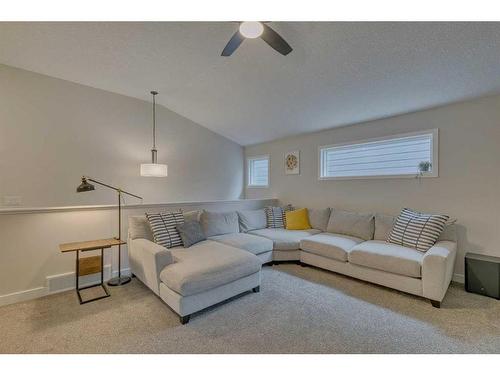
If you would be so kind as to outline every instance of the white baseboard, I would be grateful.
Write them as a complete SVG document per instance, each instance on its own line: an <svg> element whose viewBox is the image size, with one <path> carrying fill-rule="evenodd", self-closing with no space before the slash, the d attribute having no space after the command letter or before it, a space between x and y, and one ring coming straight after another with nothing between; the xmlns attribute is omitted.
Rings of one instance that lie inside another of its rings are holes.
<svg viewBox="0 0 500 375"><path fill-rule="evenodd" d="M0 306L2 306L38 298L48 295L75 289L76 288L75 275L75 271L62 274L47 276L45 286L27 290L12 293L0 296ZM89 275L80 277L80 287L83 287L100 282L100 275L98 274ZM104 281L111 279L111 265L104 265ZM128 268L126 268L121 271L122 275L130 275L132 271ZM112 277L118 276L118 271L112 271Z"/></svg>
<svg viewBox="0 0 500 375"><path fill-rule="evenodd" d="M0 306L2 306L25 301L38 298L47 295L47 287L39 287L37 288L31 289L12 293L5 295L0 296Z"/></svg>
<svg viewBox="0 0 500 375"><path fill-rule="evenodd" d="M452 281L456 282L457 283L463 284L465 283L465 279L463 274L459 274L455 273L454 275L453 273Z"/></svg>

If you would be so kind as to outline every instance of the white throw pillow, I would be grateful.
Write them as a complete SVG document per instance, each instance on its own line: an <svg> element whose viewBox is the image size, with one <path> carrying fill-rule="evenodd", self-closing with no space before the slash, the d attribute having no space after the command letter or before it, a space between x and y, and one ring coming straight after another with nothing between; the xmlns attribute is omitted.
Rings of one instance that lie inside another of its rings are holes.
<svg viewBox="0 0 500 375"><path fill-rule="evenodd" d="M387 241L394 244L415 249L424 252L431 248L436 242L443 231L450 216L437 214L428 214L417 212L407 208L404 208L398 217L389 236Z"/></svg>
<svg viewBox="0 0 500 375"><path fill-rule="evenodd" d="M267 228L286 228L286 211L292 211L293 209L292 205L288 205L284 207L275 207L269 206L264 208L266 214L267 222Z"/></svg>
<svg viewBox="0 0 500 375"><path fill-rule="evenodd" d="M171 212L151 214L146 213L146 216L150 224L154 239L156 243L167 248L170 248L182 245L182 240L180 235L176 228L177 225L184 223L184 217L181 211L176 212Z"/></svg>

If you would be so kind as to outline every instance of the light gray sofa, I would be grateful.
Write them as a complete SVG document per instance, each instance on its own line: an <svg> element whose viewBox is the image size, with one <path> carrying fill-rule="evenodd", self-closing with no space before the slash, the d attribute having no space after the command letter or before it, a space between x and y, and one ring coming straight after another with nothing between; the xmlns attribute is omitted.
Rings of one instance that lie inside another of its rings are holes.
<svg viewBox="0 0 500 375"><path fill-rule="evenodd" d="M265 217L262 210L227 213L204 213L196 216L209 238L187 249L181 248L166 249L152 242L152 234L145 216L130 217L128 236L129 255L132 272L180 316L183 324L187 322L191 314L249 290L259 291L261 264L285 261L292 261L325 269L430 299L434 307L439 307L445 295L452 277L457 248L454 224L448 225L437 243L425 253L385 242L396 217L379 214L361 214L337 210L309 210L309 217L313 230L293 230L266 228ZM189 218L193 220L193 214L189 212Z"/></svg>

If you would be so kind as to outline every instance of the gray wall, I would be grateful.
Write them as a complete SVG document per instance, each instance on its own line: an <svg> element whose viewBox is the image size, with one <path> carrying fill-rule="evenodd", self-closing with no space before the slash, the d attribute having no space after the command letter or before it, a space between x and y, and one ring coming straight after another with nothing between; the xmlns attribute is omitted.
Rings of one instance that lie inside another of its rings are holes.
<svg viewBox="0 0 500 375"><path fill-rule="evenodd" d="M270 188L246 188L246 198L277 197L283 202L305 207L318 207L327 206L360 211L374 211L397 214L402 207L410 207L422 211L446 213L458 219L459 227L459 254L455 269L455 279L460 280L463 273L463 254L468 251L500 256L500 96L494 96L376 121L289 138L245 148L246 156L271 154ZM439 177L422 179L382 179L318 181L318 146L434 128L439 128ZM301 174L297 176L284 174L284 152L301 150Z"/></svg>
<svg viewBox="0 0 500 375"><path fill-rule="evenodd" d="M243 150L241 146L161 106L157 106L157 145L160 162L168 164L169 177L165 178L147 178L139 176L139 164L150 161L151 135L151 103L11 67L0 65L0 207L4 204L3 196L22 196L22 206L61 206L116 203L116 196L112 191L99 187L93 193L76 194L75 189L83 173L143 196L146 203L232 199L240 198L243 191ZM126 198L128 203L137 203L133 198Z"/></svg>

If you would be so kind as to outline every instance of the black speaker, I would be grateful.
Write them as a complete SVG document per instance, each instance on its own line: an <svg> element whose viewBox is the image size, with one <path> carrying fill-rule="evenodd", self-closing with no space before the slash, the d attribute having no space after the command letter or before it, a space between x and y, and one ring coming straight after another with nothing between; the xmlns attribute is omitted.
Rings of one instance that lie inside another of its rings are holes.
<svg viewBox="0 0 500 375"><path fill-rule="evenodd" d="M500 258L491 256L471 253L467 253L465 256L465 287L466 291L500 299Z"/></svg>

